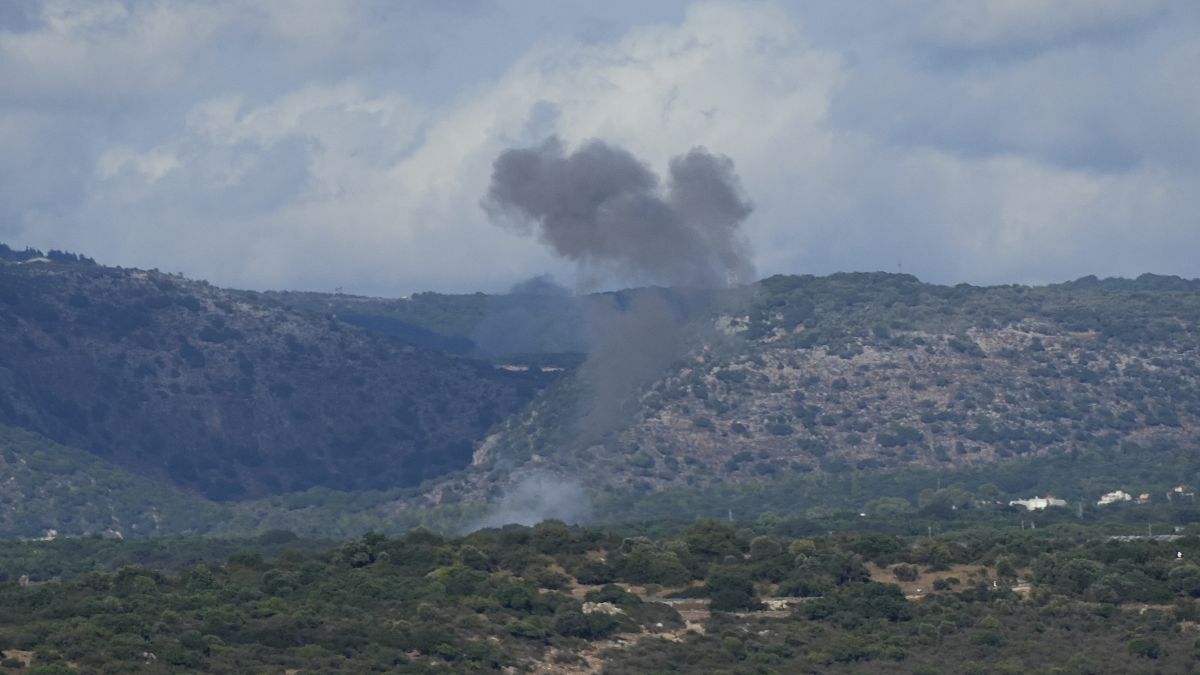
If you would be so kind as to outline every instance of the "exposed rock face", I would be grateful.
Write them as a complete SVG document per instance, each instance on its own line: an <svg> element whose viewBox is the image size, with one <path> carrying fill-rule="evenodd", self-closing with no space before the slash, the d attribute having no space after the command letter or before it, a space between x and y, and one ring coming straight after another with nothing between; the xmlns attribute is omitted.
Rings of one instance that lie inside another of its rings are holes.
<svg viewBox="0 0 1200 675"><path fill-rule="evenodd" d="M501 371L486 363L416 348L315 313L294 311L257 294L224 290L155 271L124 270L91 265L51 262L0 265L0 423L27 428L65 444L84 448L119 465L219 499L253 497L322 485L342 489L379 488L408 485L469 465L473 451L490 426L524 405L540 385L537 376Z"/></svg>

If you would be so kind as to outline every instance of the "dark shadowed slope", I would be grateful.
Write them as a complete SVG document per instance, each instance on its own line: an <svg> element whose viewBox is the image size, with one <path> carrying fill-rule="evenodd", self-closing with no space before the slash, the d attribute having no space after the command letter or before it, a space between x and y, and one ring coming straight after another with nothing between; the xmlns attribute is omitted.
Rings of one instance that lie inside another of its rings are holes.
<svg viewBox="0 0 1200 675"><path fill-rule="evenodd" d="M158 478L218 499L253 497L322 485L342 489L383 488L414 484L468 464L474 447L490 426L525 404L540 384L530 375L499 370L485 363L423 350L316 313L288 309L257 294L224 290L155 271L127 270L67 262L0 263L0 423L30 429L62 443L90 451L136 473Z"/></svg>

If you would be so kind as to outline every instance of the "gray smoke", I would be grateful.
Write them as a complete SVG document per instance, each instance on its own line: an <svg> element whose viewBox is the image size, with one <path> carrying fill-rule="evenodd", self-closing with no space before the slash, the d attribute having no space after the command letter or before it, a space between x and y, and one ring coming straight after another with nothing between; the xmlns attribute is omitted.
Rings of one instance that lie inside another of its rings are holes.
<svg viewBox="0 0 1200 675"><path fill-rule="evenodd" d="M484 208L493 220L525 234L534 233L558 255L578 263L583 270L615 271L628 280L679 286L716 288L747 281L753 276L748 247L738 229L753 208L743 197L731 160L698 147L670 161L668 182L664 190L655 173L626 150L595 140L567 155L559 138L551 137L537 147L506 150L496 159Z"/></svg>
<svg viewBox="0 0 1200 675"><path fill-rule="evenodd" d="M685 317L664 295L662 289L645 289L627 296L602 296L588 305L586 316L587 325L592 335L593 347L579 372L579 377L589 388L579 416L581 438L591 441L620 426L636 405L636 392L657 378L665 368L686 351Z"/></svg>
<svg viewBox="0 0 1200 675"><path fill-rule="evenodd" d="M510 524L533 525L548 519L555 519L570 524L582 522L591 515L591 502L579 483L545 472L537 472L525 475L512 485L492 507L486 516L469 527L469 531L491 527L499 527Z"/></svg>
<svg viewBox="0 0 1200 675"><path fill-rule="evenodd" d="M493 221L523 234L535 235L558 255L577 264L581 277L614 273L625 282L664 284L672 288L650 288L590 298L583 310L592 348L578 375L588 391L579 413L579 440L588 444L619 427L637 407L637 394L686 351L700 331L687 323L693 312L680 288L720 289L752 280L754 272L748 248L739 228L753 208L744 197L731 160L698 147L671 160L665 187L652 170L624 149L594 140L568 154L555 136L537 146L506 150L496 159L487 196L481 204Z"/></svg>

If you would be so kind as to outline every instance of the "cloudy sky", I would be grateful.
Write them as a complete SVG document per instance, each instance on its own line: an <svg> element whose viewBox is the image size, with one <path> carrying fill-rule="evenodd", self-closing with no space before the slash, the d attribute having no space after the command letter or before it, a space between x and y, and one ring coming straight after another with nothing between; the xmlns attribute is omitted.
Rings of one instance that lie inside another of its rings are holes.
<svg viewBox="0 0 1200 675"><path fill-rule="evenodd" d="M571 148L595 138L623 146L662 174L670 158L699 145L732 158L755 210L744 225L760 274L899 269L935 282L1030 283L1147 272L1200 277L1200 4L1192 0L926 0L735 2L502 0L72 1L1 0L0 25L0 242L74 250L115 265L153 267L242 288L296 288L394 295L421 290L497 290L544 271L571 282L573 272L533 241L489 223L480 205L497 154L556 134Z"/></svg>

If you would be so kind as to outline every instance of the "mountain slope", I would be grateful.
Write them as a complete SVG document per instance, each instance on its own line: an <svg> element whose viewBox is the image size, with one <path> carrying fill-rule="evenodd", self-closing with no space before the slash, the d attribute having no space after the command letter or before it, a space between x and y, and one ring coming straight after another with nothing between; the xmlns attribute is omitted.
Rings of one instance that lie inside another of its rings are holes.
<svg viewBox="0 0 1200 675"><path fill-rule="evenodd" d="M1200 444L1200 282L1148 275L1136 280L1085 280L1049 287L948 287L921 283L909 275L841 274L828 277L773 277L758 284L752 302L715 320L727 336L697 345L664 375L637 392L634 413L620 428L598 439L579 434L575 420L586 413L589 383L579 374L554 386L523 414L510 419L479 454L471 471L454 479L453 492L475 500L495 493L510 474L541 470L569 478L586 476L588 486L621 494L771 480L773 476L808 472L839 473L911 466L954 468L1043 455L1117 449L1163 456Z"/></svg>
<svg viewBox="0 0 1200 675"><path fill-rule="evenodd" d="M153 480L133 475L83 451L63 446L30 432L0 426L0 537L44 537L51 531L60 536L75 536L106 533L128 537L205 532L222 519L220 507L200 498L185 494Z"/></svg>
<svg viewBox="0 0 1200 675"><path fill-rule="evenodd" d="M265 295L286 305L338 316L341 320L377 332L397 337L411 344L457 353L466 353L497 357L540 355L543 360L553 355L585 353L589 347L584 321L589 303L602 302L604 294L576 297L551 282L539 278L520 286L509 294L487 295L482 293L454 295L426 292L402 298L392 299L308 292L272 292Z"/></svg>
<svg viewBox="0 0 1200 675"><path fill-rule="evenodd" d="M476 361L416 348L315 313L287 309L257 294L224 290L164 273L54 261L0 264L0 423L26 428L70 446L84 448L138 474L158 478L217 499L247 498L323 485L341 489L382 488L411 485L467 465L475 445L489 427L523 405L545 381L539 373L513 373Z"/></svg>

